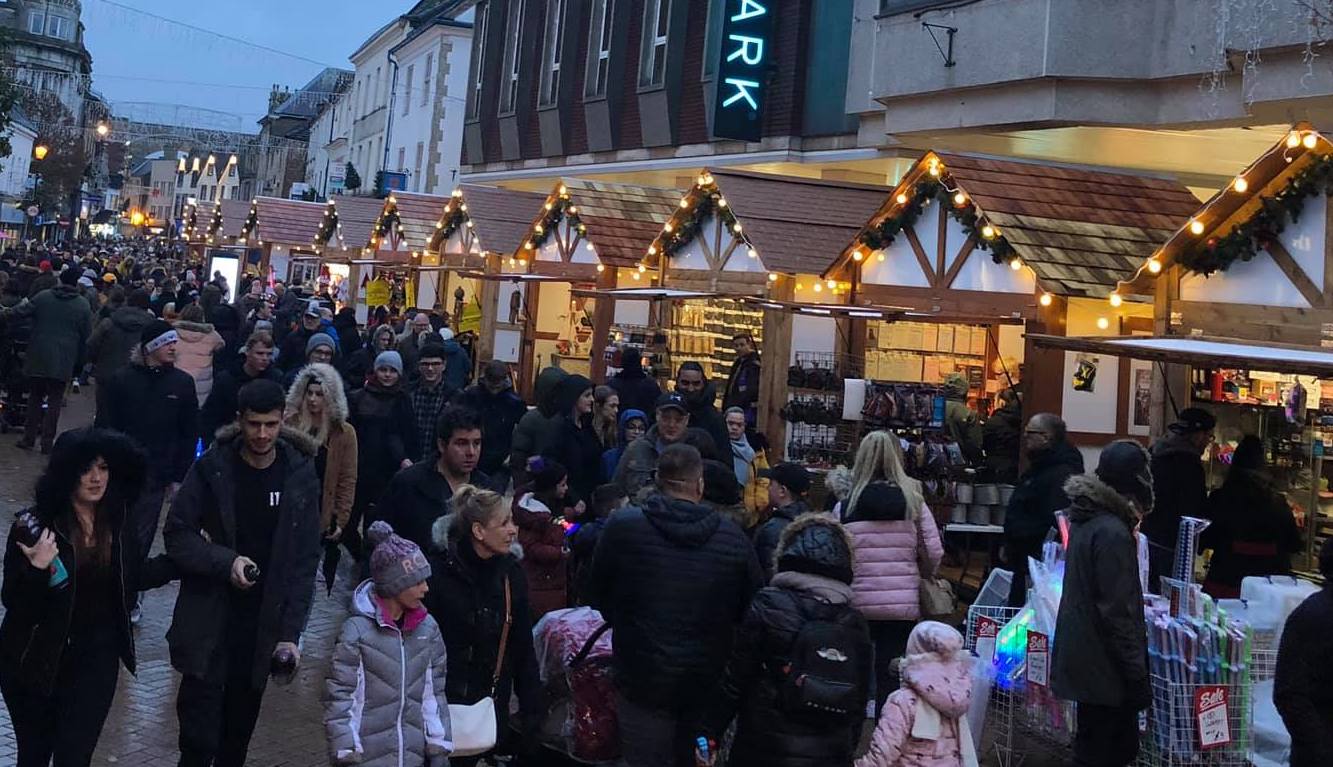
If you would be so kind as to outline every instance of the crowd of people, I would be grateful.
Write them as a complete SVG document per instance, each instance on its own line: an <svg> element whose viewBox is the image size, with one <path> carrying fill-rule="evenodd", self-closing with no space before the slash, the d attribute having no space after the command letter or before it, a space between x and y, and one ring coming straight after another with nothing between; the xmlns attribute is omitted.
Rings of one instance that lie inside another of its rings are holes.
<svg viewBox="0 0 1333 767"><path fill-rule="evenodd" d="M615 712L623 761L631 767L714 765L723 743L728 765L764 767L974 765L978 761L968 724L972 663L957 629L922 614L922 581L939 575L945 547L921 483L909 473L900 438L886 429L865 435L851 464L827 475L828 504L814 503L812 473L799 463L773 462L755 420L761 355L749 335L733 338L738 358L720 395L699 364L684 362L665 391L635 348L623 348L624 367L600 384L553 367L537 373L532 408L517 394L509 364L474 358L441 311L373 315L365 331L326 294L247 278L236 290L169 252L138 244L111 252L90 248L21 254L0 269L4 345L26 347L21 374L28 402L20 447L50 454L30 508L18 517L5 548L0 634L0 689L12 715L20 765L88 765L113 702L120 666L133 673L140 592L180 582L167 641L180 682L176 697L181 765L243 766L268 683L289 681L298 668L322 559L327 593L344 553L357 577L326 676L324 729L331 764L469 766L503 753L537 764L549 699L538 668L532 628L545 616L569 606L592 606L611 628ZM1038 413L1022 422L1021 397L1009 390L986 423L955 395L945 412L950 434L1016 484L1006 523L1006 550L1015 572L1011 603L1026 600L1026 568L1063 510L1072 524L1051 683L1057 695L1079 702L1075 763L1118 766L1134 760L1148 689L1141 588L1131 534L1141 528L1156 549L1174 549L1174 515L1215 518L1209 591L1228 594L1246 574L1284 571L1296 539L1290 510L1264 479L1262 445L1242 441L1226 484L1209 497L1194 470L1215 426L1206 412L1188 408L1152 452L1127 439L1107 446L1090 474L1057 415ZM1328 688L1293 681L1294 655L1279 663L1280 710L1307 719L1328 715ZM97 384L94 425L59 432L62 401L90 378ZM1307 754L1329 730L1292 728ZM160 525L164 549L151 557Z"/></svg>

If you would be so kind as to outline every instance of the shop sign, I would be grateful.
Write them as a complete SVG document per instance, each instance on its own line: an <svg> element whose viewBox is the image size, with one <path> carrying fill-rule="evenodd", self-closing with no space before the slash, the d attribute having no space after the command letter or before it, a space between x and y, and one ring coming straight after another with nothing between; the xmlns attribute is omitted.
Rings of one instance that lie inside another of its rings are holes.
<svg viewBox="0 0 1333 767"><path fill-rule="evenodd" d="M1043 687L1049 687L1049 660L1050 648L1048 635L1034 631L1029 631L1027 635L1026 674L1026 682Z"/></svg>
<svg viewBox="0 0 1333 767"><path fill-rule="evenodd" d="M717 81L713 133L715 137L757 142L761 137L761 121L766 99L767 77L772 59L772 19L768 6L773 4L772 0L725 0L726 12L722 33L723 37L717 69Z"/></svg>
<svg viewBox="0 0 1333 767"><path fill-rule="evenodd" d="M976 652L979 657L988 661L993 661L994 657L999 629L998 621L985 616L978 618L976 645Z"/></svg>
<svg viewBox="0 0 1333 767"><path fill-rule="evenodd" d="M1232 742L1229 720L1229 700L1228 689L1221 685L1209 685L1198 688L1195 695L1195 712L1200 745L1203 750L1224 747Z"/></svg>
<svg viewBox="0 0 1333 767"><path fill-rule="evenodd" d="M386 280L376 279L368 284L366 291L367 304L372 307L376 307L389 304L390 300L391 286Z"/></svg>

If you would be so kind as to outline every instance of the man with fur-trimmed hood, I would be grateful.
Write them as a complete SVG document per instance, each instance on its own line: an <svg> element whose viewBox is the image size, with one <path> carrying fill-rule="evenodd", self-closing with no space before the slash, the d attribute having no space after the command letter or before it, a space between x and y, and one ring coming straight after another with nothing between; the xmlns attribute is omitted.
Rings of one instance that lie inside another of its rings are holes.
<svg viewBox="0 0 1333 767"><path fill-rule="evenodd" d="M167 553L183 575L168 638L172 665L182 676L177 699L181 765L243 764L272 667L294 674L300 658L298 644L309 614L320 551L320 488L316 468L317 445L311 437L282 423L286 395L276 382L260 380L244 385L238 395L237 423L220 431L216 443L191 467L172 505L164 531Z"/></svg>
<svg viewBox="0 0 1333 767"><path fill-rule="evenodd" d="M1079 703L1073 764L1118 767L1134 762L1138 749L1138 713L1152 702L1147 665L1146 633L1135 528L1154 505L1153 483L1148 452L1134 440L1117 440L1102 450L1095 472L1071 477L1064 486L1071 503L1067 512L1071 526L1052 662L1051 687L1058 697Z"/></svg>

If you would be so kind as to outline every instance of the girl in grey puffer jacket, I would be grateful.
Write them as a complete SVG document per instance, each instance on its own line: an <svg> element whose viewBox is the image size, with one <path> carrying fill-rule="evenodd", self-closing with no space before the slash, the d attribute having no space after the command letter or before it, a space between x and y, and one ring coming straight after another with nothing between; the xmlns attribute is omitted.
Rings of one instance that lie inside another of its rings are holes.
<svg viewBox="0 0 1333 767"><path fill-rule="evenodd" d="M371 767L444 767L454 747L445 692L446 653L439 627L421 602L428 589L429 564L418 546L395 535L386 522L374 522L366 535L374 547L370 562L372 578L355 589L352 611L339 636L326 686L325 719L331 762L334 766L356 764Z"/></svg>

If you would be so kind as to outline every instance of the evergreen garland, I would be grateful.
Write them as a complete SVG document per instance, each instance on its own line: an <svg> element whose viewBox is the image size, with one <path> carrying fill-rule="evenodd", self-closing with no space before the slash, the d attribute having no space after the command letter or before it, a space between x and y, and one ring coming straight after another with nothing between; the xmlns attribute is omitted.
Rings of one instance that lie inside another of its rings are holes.
<svg viewBox="0 0 1333 767"><path fill-rule="evenodd" d="M377 219L372 229L374 243L378 248L389 233L396 233L400 238L404 235L395 203L390 202L387 211L383 211Z"/></svg>
<svg viewBox="0 0 1333 767"><path fill-rule="evenodd" d="M1258 252L1277 240L1289 221L1298 222L1307 198L1323 194L1333 195L1333 155L1322 155L1293 176L1283 188L1270 197L1260 197L1260 209L1249 219L1237 225L1226 235L1192 243L1175 256L1175 262L1192 272L1205 275L1226 270L1237 261L1250 261Z"/></svg>
<svg viewBox="0 0 1333 767"><path fill-rule="evenodd" d="M586 227L580 219L577 213L577 208L572 203L569 197L567 194L558 197L550 209L546 210L541 220L534 226L532 235L529 239L530 249L536 249L541 247L564 219L568 218L570 227L575 229L580 235L586 235Z"/></svg>
<svg viewBox="0 0 1333 767"><path fill-rule="evenodd" d="M242 241L248 241L250 234L255 231L257 224L257 203L253 203L242 228L240 236L235 239Z"/></svg>
<svg viewBox="0 0 1333 767"><path fill-rule="evenodd" d="M891 245L904 229L915 224L931 200L937 200L959 224L967 235L974 236L978 248L989 252L993 261L998 264L1007 263L1016 256L1015 248L1002 236L996 236L988 239L981 235L980 229L985 225L969 197L961 206L954 201L953 195L940 180L925 177L915 185L908 199L899 209L896 214L886 217L877 224L862 231L857 242L872 252L884 249Z"/></svg>
<svg viewBox="0 0 1333 767"><path fill-rule="evenodd" d="M222 227L222 208L221 203L217 203L214 207L214 211L213 216L209 224L206 234L207 239L211 241L214 236Z"/></svg>
<svg viewBox="0 0 1333 767"><path fill-rule="evenodd" d="M319 246L325 246L336 234L341 239L339 232L340 224L339 216L336 209L336 205L329 203L326 207L321 223L320 227L315 237L314 245Z"/></svg>
<svg viewBox="0 0 1333 767"><path fill-rule="evenodd" d="M188 207L188 211L185 218L184 227L184 233L187 240L193 236L196 228L197 218L197 208L196 204L192 203Z"/></svg>
<svg viewBox="0 0 1333 767"><path fill-rule="evenodd" d="M460 226L464 226L469 219L465 209L466 205L458 197L454 200L447 204L444 213L444 218L437 222L436 232L432 238L429 249L437 251Z"/></svg>

